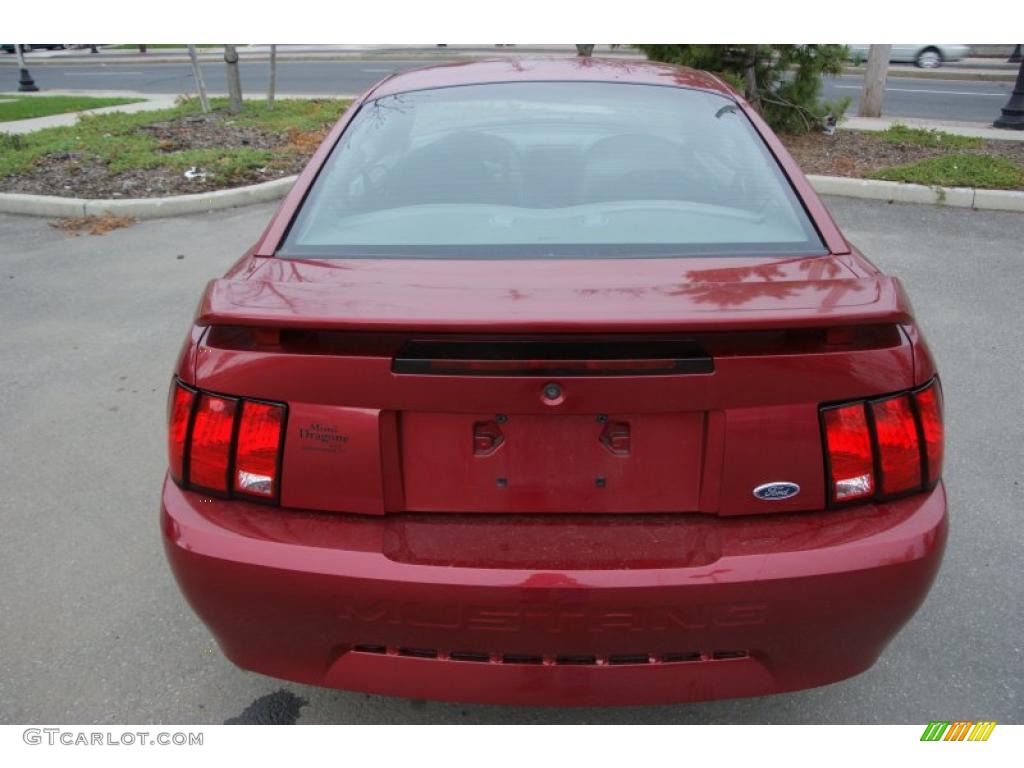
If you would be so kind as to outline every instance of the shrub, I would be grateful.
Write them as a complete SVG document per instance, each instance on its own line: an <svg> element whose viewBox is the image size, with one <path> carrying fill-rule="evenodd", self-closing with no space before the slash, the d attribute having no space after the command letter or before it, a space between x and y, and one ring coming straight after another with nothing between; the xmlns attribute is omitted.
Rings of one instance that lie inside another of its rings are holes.
<svg viewBox="0 0 1024 768"><path fill-rule="evenodd" d="M804 133L824 126L830 116L838 122L849 103L849 98L831 103L820 98L822 76L841 73L847 54L845 46L820 44L802 45L748 45L734 44L716 45L659 44L638 46L651 59L710 71L720 75L742 93L776 131L786 133Z"/></svg>

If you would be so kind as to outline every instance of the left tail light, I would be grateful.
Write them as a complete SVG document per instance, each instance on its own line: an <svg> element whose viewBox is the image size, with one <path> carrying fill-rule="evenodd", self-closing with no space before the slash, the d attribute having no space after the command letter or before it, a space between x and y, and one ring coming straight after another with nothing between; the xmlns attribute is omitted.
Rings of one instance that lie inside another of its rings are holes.
<svg viewBox="0 0 1024 768"><path fill-rule="evenodd" d="M169 407L169 463L171 476L180 486L222 496L233 496L276 502L279 496L281 463L286 406L281 403L225 396L191 388L176 379L172 385Z"/></svg>

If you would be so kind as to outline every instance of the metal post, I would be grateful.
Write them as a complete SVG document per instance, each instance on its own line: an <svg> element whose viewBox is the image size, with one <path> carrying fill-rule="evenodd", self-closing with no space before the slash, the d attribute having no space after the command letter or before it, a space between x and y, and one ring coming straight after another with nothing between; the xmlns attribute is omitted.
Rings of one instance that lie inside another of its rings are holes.
<svg viewBox="0 0 1024 768"><path fill-rule="evenodd" d="M17 61L19 68L19 92L35 92L39 90L27 69L21 44L15 44L15 49L17 56Z"/></svg>
<svg viewBox="0 0 1024 768"><path fill-rule="evenodd" d="M187 44L187 49L197 90L202 112L205 114L210 112L210 106L205 83L194 44Z"/></svg>
<svg viewBox="0 0 1024 768"><path fill-rule="evenodd" d="M270 66L267 99L267 106L268 110L273 109L274 105L276 90L276 45L272 44L270 47L270 57L269 62Z"/></svg>
<svg viewBox="0 0 1024 768"><path fill-rule="evenodd" d="M1006 105L1001 109L1001 116L994 121L995 127L1009 129L1024 130L1024 61L1021 62L1015 85L1010 98Z"/></svg>

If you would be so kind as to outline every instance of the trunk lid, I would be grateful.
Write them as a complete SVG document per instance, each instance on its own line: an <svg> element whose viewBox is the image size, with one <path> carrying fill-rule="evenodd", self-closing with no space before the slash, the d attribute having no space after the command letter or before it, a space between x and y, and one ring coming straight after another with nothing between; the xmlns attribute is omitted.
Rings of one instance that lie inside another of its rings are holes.
<svg viewBox="0 0 1024 768"><path fill-rule="evenodd" d="M471 332L707 330L802 327L870 322L906 322L910 311L896 277L857 275L836 257L787 259L501 260L420 261L411 259L314 261L267 259L244 279L212 280L201 304L198 321L202 325L253 325L326 329Z"/></svg>
<svg viewBox="0 0 1024 768"><path fill-rule="evenodd" d="M912 386L912 348L899 326L911 321L909 305L896 278L859 274L834 256L807 259L715 259L507 261L302 261L258 258L243 278L213 280L198 311L197 325L208 327L195 357L196 384L214 391L289 403L280 498L284 506L344 512L617 513L690 512L738 514L823 508L825 501L818 405ZM769 502L752 496L752 488L779 480L800 485L799 494Z"/></svg>

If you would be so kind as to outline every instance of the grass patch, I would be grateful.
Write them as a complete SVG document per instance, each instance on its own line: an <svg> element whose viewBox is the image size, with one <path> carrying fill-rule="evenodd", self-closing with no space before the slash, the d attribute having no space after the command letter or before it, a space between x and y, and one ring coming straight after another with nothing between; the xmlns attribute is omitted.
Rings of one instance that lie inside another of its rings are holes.
<svg viewBox="0 0 1024 768"><path fill-rule="evenodd" d="M192 166L202 167L217 182L230 183L246 173L261 168L285 167L305 146L299 139L308 134L322 135L336 120L350 101L342 100L283 99L276 101L274 110L268 110L262 101L246 102L241 113L234 116L226 115L226 99L213 99L211 104L215 112L225 120L240 125L249 125L288 136L288 144L272 150L247 147L219 147L166 151L154 136L139 129L145 125L165 122L200 113L198 102L194 98L172 108L134 113L115 113L81 116L75 125L51 128L20 135L0 133L0 177L28 171L42 158L49 155L77 155L104 165L113 173L138 169L162 168L182 172Z"/></svg>
<svg viewBox="0 0 1024 768"><path fill-rule="evenodd" d="M939 148L967 149L980 147L983 143L983 139L944 132L939 130L914 128L898 123L877 134L884 141L894 144L907 144L924 147Z"/></svg>
<svg viewBox="0 0 1024 768"><path fill-rule="evenodd" d="M142 99L121 97L47 96L16 97L0 96L0 122L20 120L111 106L138 103Z"/></svg>
<svg viewBox="0 0 1024 768"><path fill-rule="evenodd" d="M915 163L882 169L871 174L870 178L934 186L968 187L1000 189L1014 189L1024 187L1024 166L1008 158L982 154L953 154L928 158Z"/></svg>

